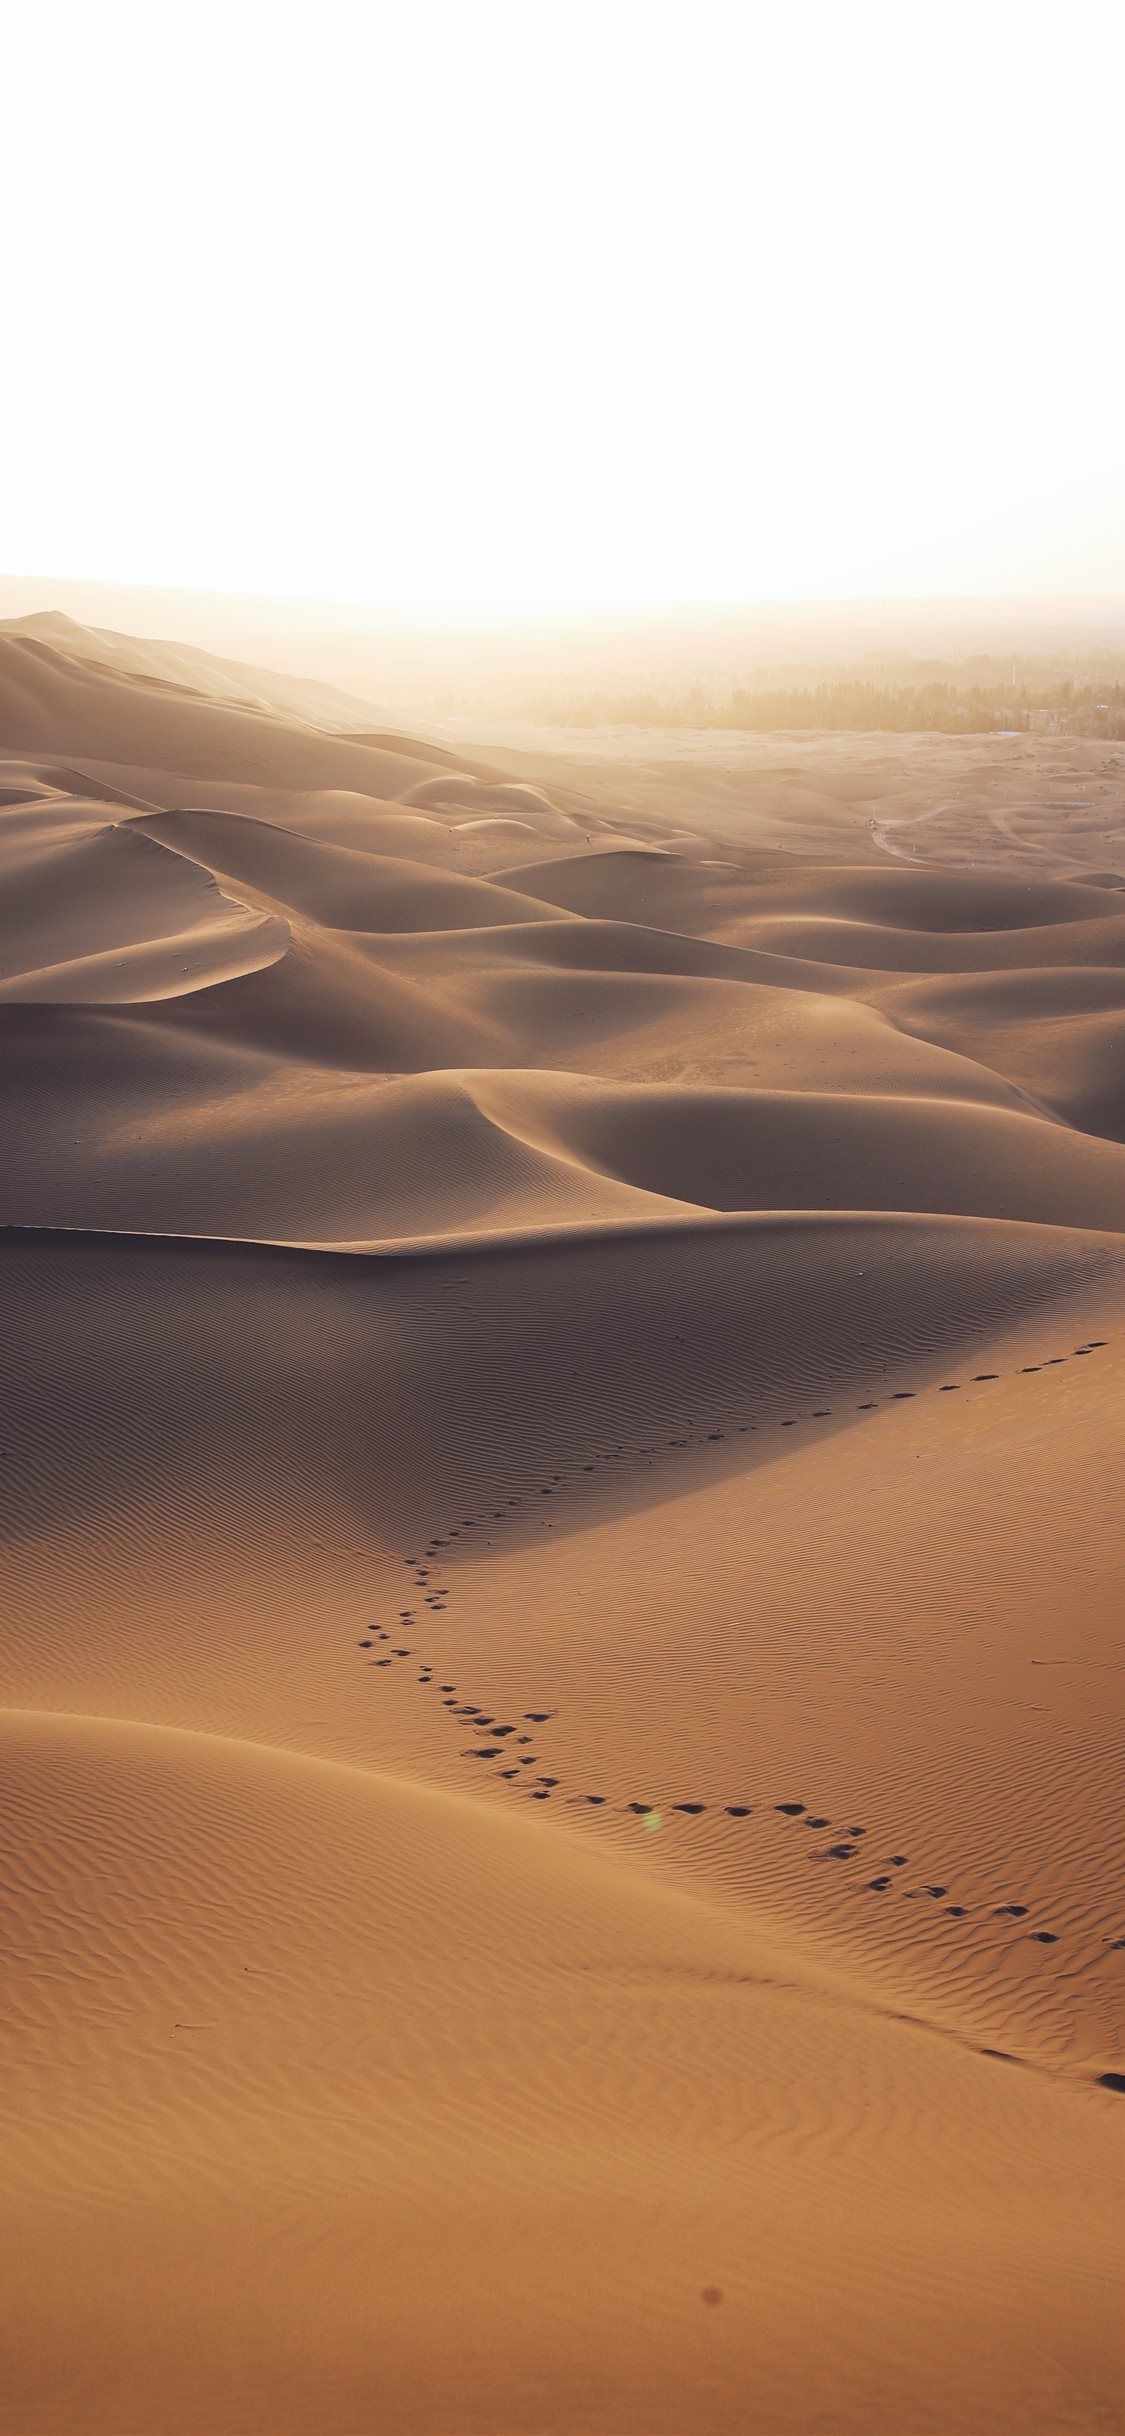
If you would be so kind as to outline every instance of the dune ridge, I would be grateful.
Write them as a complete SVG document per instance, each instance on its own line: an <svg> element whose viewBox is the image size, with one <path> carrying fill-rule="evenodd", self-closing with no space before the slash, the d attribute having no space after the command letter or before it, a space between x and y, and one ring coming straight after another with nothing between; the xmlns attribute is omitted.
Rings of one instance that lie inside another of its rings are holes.
<svg viewBox="0 0 1125 2436"><path fill-rule="evenodd" d="M985 750L781 741L740 770L410 738L331 690L47 617L0 631L0 1218L6 1898L2 2427L9 2436L638 2436L1086 2432L1125 2417L1116 2239L1125 2137L1125 1836L1121 1828L1120 1469L1125 1351L1125 954L1108 771L1072 813L1060 745Z"/></svg>

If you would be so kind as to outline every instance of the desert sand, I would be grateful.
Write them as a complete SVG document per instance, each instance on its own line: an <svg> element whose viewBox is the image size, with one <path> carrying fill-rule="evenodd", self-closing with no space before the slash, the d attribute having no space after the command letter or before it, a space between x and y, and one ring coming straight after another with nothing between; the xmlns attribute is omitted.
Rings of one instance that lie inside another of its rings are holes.
<svg viewBox="0 0 1125 2436"><path fill-rule="evenodd" d="M2 2429L12 2436L975 2436L1125 2425L1120 2205L1125 2167L1125 1868L1121 1489L1125 1396L1125 752L1057 739L723 739L395 736L321 688L47 620L0 634L0 1008L5 1949Z"/></svg>

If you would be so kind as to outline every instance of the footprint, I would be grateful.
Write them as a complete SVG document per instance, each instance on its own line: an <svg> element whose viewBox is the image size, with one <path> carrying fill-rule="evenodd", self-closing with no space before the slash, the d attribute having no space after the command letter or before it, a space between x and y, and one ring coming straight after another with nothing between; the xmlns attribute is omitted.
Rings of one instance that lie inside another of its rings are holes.
<svg viewBox="0 0 1125 2436"><path fill-rule="evenodd" d="M1098 2076L1096 2085L1101 2088L1117 2094L1125 2094L1125 2072L1109 2071Z"/></svg>
<svg viewBox="0 0 1125 2436"><path fill-rule="evenodd" d="M1029 1906L1017 1903L1011 1903L995 1907L993 1916L1021 1918L1027 1916Z"/></svg>
<svg viewBox="0 0 1125 2436"><path fill-rule="evenodd" d="M475 1730L494 1739L487 1747L476 1746L463 1755L488 1760L504 1755L498 1745L514 1736L520 1745L529 1745L532 1738L509 1724L496 1724L488 1713L454 1699L456 1685L442 1684L443 1705L475 1724ZM775 1814L801 1822L817 1834L831 1827L828 1816L809 1814L803 1801L775 1803ZM423 1553L428 1560L489 1517L465 1517L444 1536L435 1534ZM858 1840L868 1832L862 1825L851 1825L823 1857L854 1858ZM425 1603L434 1613L442 1613L451 1591L448 1586L425 1588ZM832 1418L832 1407L815 1407L810 1414L787 1416L774 1425L791 1429L807 1418ZM419 1588L430 1583L432 1567L407 1554L401 1561L415 1570ZM1037 1375L1042 1368L1058 1366L1069 1357L1060 1355L1022 1366L1019 1376ZM993 1917L1026 1918L1029 1906L1015 1903L994 1907ZM356 1645L367 1652L390 1637L382 1628L374 1627ZM709 1805L688 1800L672 1806L678 1814L693 1817L704 1815ZM523 1712L525 1721L539 1726L559 1715L556 1709ZM752 1804L727 1804L723 1813L740 1821L752 1815ZM558 1778L541 1778L532 1798L546 1799L558 1785ZM655 1815L652 1803L635 1801L625 1805L630 1814L643 1818ZM512 1494L504 1507L493 1509L491 1519L498 1522L524 1502ZM371 1662L385 1667L412 1654L409 1645ZM666 1441L670 1448L683 1449L703 1442L703 1433ZM536 1754L528 1750L516 1764L501 1773L515 1781L518 1767L534 1765ZM1056 1932L1042 1930L1029 1933L1034 1942L1047 1945L1060 1942ZM1080 1358L1107 1346L1109 1340L1099 1339L1072 1350ZM565 1475L557 1474L537 1492L546 1497L565 1484ZM871 1891L885 1891L893 1884L890 1875L880 1875L867 1882ZM913 1891L941 1900L949 1890L935 1883ZM606 1795L582 1794L569 1797L592 1806L605 1806ZM889 1871L907 1866L910 1856L895 1853L884 1864ZM421 1686L433 1684L432 1666L423 1660L417 1678ZM915 1401L917 1390L895 1390L887 1401ZM413 1627L417 1620L414 1609L402 1609L398 1615L399 1624ZM973 1373L973 1383L997 1383L1003 1373ZM947 1903L947 1917L967 1918L968 1906ZM853 1408L864 1413L879 1409L879 1399L866 1399ZM601 1461L626 1460L624 1448L606 1450ZM721 1442L727 1434L722 1428L706 1432L707 1443ZM938 1393L960 1393L963 1382L945 1382ZM1124 1937L1107 1942L1109 1952L1125 1951ZM754 1422L734 1424L741 1435L754 1431ZM633 1451L650 1460L658 1450L644 1447ZM598 1468L595 1460L580 1467L589 1476ZM1119 2074L1113 2084L1125 2083Z"/></svg>
<svg viewBox="0 0 1125 2436"><path fill-rule="evenodd" d="M1056 1933L1042 1930L1031 1933L1032 1941L1045 1945L1051 1945L1059 1941Z"/></svg>

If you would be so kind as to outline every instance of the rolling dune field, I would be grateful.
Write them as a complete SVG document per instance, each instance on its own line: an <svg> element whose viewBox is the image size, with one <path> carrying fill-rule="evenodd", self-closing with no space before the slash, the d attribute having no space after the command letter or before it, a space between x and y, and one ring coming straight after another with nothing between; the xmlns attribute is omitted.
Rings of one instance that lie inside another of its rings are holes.
<svg viewBox="0 0 1125 2436"><path fill-rule="evenodd" d="M6 2436L1003 2436L1125 2427L1121 2214L1125 2153L1125 1639L1125 757L1108 746L1048 739L758 738L745 750L394 736L331 690L48 618L0 631L0 1046L5 1953L0 2427Z"/></svg>

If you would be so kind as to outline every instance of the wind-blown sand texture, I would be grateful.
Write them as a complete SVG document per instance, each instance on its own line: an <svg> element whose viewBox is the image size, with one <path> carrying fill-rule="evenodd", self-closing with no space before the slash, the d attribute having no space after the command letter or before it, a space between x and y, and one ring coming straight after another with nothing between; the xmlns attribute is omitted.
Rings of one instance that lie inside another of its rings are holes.
<svg viewBox="0 0 1125 2436"><path fill-rule="evenodd" d="M337 724L201 666L37 632L0 636L0 789L4 1580L3 2430L24 2436L926 2436L1124 2425L1125 1926L1121 1471L1125 1335L1125 900L1119 887L1122 773L1105 747L784 742L743 770L458 752Z"/></svg>

